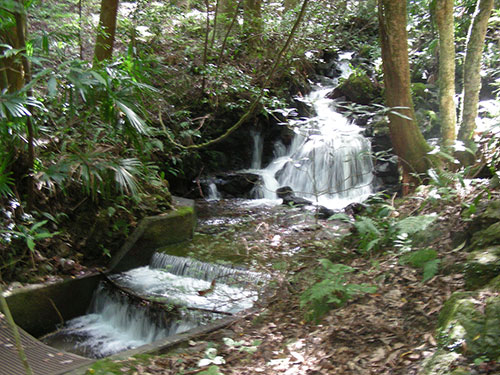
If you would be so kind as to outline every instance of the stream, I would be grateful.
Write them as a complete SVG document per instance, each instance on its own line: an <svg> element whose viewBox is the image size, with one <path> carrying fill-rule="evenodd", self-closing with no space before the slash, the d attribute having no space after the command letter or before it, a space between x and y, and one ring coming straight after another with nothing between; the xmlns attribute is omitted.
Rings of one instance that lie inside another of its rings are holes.
<svg viewBox="0 0 500 375"><path fill-rule="evenodd" d="M288 148L280 142L275 143L275 158L269 165L262 167L263 138L258 132L252 133L254 152L251 171L262 176L262 184L256 186L253 200L221 200L215 184L210 184L210 198L203 202L198 202L199 222L193 241L171 246L154 254L149 265L111 276L97 288L87 314L69 321L55 333L42 340L52 346L88 357L99 358L154 342L208 323L216 319L251 308L259 299L273 269L286 258L308 249L301 245L308 235L317 240L331 240L345 229L339 223L325 221L319 224L312 210L281 206L275 192L278 187L290 186L296 195L332 209L338 209L365 199L372 193L373 167L370 155L370 142L359 133L361 129L336 112L334 102L324 96L337 84L332 79L328 84L318 85L304 100L312 106L316 115L311 118L296 120L292 123L295 135ZM229 264L240 264L257 270L251 271ZM348 64L343 60L344 74L348 74Z"/></svg>

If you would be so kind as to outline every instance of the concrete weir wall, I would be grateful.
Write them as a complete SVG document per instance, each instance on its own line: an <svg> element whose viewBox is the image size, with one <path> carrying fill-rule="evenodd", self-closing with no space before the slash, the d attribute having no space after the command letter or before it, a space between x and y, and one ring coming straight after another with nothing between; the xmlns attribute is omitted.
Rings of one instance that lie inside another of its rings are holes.
<svg viewBox="0 0 500 375"><path fill-rule="evenodd" d="M143 219L119 251L113 258L110 265L110 272L114 273L121 272L148 264L153 254L158 248L184 241L192 237L196 224L195 205L193 200L181 198L174 198L174 203L176 210L160 215L152 217L147 217Z"/></svg>
<svg viewBox="0 0 500 375"><path fill-rule="evenodd" d="M57 283L46 285L42 284L29 286L24 288L15 289L6 299L16 324L35 337L39 337L54 330L58 324L83 314L89 305L94 291L103 275L99 274L78 278L65 280Z"/></svg>
<svg viewBox="0 0 500 375"><path fill-rule="evenodd" d="M35 337L39 337L55 330L57 324L84 314L89 306L95 289L103 276L98 274L68 280L48 285L34 285L17 289L5 295L16 324ZM123 271L148 264L152 255L157 248L167 245L184 241L192 237L196 222L194 201L181 198L174 198L175 210L157 216L144 218L113 259L107 273L114 273Z"/></svg>

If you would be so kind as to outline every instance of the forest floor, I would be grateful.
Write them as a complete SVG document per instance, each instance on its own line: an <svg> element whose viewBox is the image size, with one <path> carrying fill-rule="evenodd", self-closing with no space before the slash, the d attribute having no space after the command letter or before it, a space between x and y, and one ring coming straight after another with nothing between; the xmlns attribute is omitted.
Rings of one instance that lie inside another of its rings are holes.
<svg viewBox="0 0 500 375"><path fill-rule="evenodd" d="M439 272L427 282L422 282L422 271L400 263L396 249L387 249L375 254L359 256L357 249L341 239L352 230L337 221L316 220L298 209L280 209L274 211L273 222L254 220L252 230L234 237L235 242L242 242L248 251L260 258L260 264L273 273L276 284L270 297L252 313L247 313L226 328L192 340L183 347L164 354L116 361L106 360L98 362L88 373L97 374L238 374L417 374L422 368L422 362L436 351L435 327L441 307L453 292L464 288L463 275L455 265L463 262L467 252L462 251L464 243L456 245L457 234L463 233L467 223L462 218L463 207L477 195L481 188L476 187L466 192L458 193L446 201L439 201L427 205L421 203L429 200L428 189L417 195L395 203L392 215L438 214L439 235L428 245L438 251L441 264ZM349 283L367 283L377 287L377 292L351 299L342 307L329 311L317 325L305 320L305 311L300 305L300 294L317 279L318 259L330 256L337 251L334 262L347 264L356 270L349 278ZM475 373L492 373L480 366L468 365L465 356L461 361ZM244 215L255 217L256 209L249 209ZM336 243L335 250L328 246Z"/></svg>

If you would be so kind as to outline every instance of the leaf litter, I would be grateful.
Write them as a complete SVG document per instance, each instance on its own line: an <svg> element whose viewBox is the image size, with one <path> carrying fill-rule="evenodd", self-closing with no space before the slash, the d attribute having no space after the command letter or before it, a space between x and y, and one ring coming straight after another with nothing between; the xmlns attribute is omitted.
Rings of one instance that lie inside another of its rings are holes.
<svg viewBox="0 0 500 375"><path fill-rule="evenodd" d="M418 374L424 361L436 351L435 329L438 315L443 304L454 291L464 289L463 275L450 266L463 261L465 255L453 241L452 234L464 228L459 201L423 208L421 199L406 199L396 208L399 214L440 212L439 225L442 234L431 245L444 260L440 272L423 284L421 271L399 263L393 251L366 257L350 257L357 249L347 248L341 249L346 256L341 262L356 269L351 281L376 285L377 292L357 297L340 308L332 310L316 325L306 321L299 305L299 295L310 283L318 259L325 256L325 246L339 237L338 232L348 233L349 228L336 222L310 220L297 209L277 208L264 220L254 211L245 213L257 220L249 231L237 235L264 270L272 273L276 284L270 297L252 313L244 315L226 328L195 338L186 345L176 348L165 354L148 356L138 364L136 359L120 361L122 373L138 375L209 374L240 375L253 374L317 375L336 374ZM200 367L200 361L205 358L206 348L214 348L216 355L225 361ZM285 264L284 268L275 264Z"/></svg>

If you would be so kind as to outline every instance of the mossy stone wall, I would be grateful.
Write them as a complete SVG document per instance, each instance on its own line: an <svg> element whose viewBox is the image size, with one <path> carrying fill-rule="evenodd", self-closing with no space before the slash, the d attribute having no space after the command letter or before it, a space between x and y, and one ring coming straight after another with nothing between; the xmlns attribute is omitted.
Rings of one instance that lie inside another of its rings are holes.
<svg viewBox="0 0 500 375"><path fill-rule="evenodd" d="M196 219L194 201L175 197L176 209L161 215L151 217L147 217L143 219L133 233L127 240L116 256L112 260L110 267L110 272L122 272L132 268L143 266L148 264L153 254L158 248L184 241L192 237L196 223Z"/></svg>

